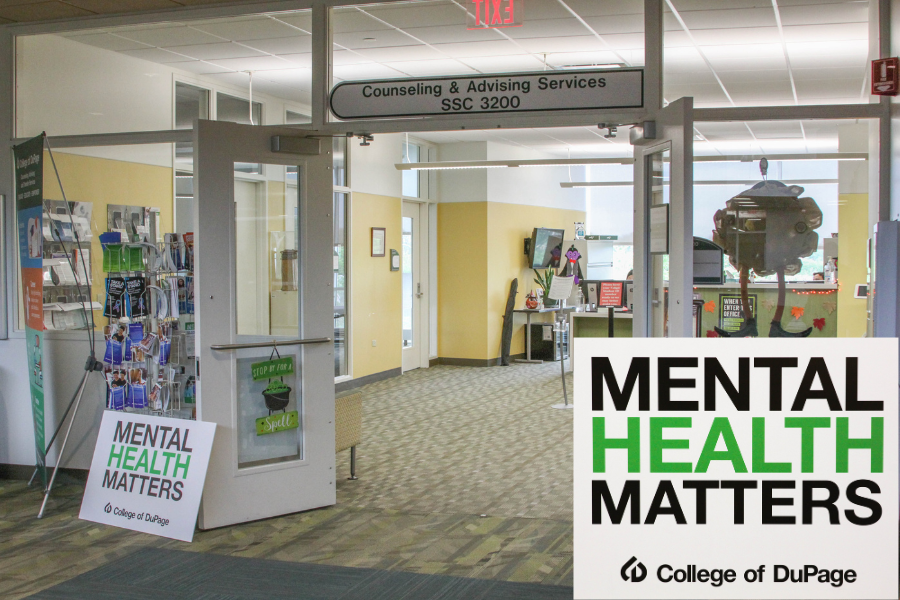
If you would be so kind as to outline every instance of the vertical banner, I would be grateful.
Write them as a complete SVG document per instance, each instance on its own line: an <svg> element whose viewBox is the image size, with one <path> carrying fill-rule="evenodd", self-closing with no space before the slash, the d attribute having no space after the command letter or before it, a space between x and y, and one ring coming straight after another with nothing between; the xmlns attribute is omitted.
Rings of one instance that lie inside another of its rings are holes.
<svg viewBox="0 0 900 600"><path fill-rule="evenodd" d="M14 148L16 203L18 234L24 309L27 357L35 438L36 461L43 485L47 487L47 476L45 462L45 426L43 364L43 227L42 219L43 209L43 155L44 133Z"/></svg>
<svg viewBox="0 0 900 600"><path fill-rule="evenodd" d="M781 598L827 599L836 598L897 599L898 574L898 339L804 339L576 339L574 453L574 595L576 599L627 598Z"/></svg>

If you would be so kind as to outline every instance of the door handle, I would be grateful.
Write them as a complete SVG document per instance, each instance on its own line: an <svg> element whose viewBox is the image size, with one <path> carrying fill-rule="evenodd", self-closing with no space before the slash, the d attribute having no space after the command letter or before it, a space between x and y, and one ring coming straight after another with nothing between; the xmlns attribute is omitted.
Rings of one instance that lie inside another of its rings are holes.
<svg viewBox="0 0 900 600"><path fill-rule="evenodd" d="M421 298L424 294L421 290L421 283L417 283L417 289L416 296L417 298Z"/></svg>
<svg viewBox="0 0 900 600"><path fill-rule="evenodd" d="M266 342L235 344L225 344L211 345L209 349L213 350L221 351L252 348L264 348L280 346L301 345L325 343L330 343L334 340L328 336L321 338L317 338L290 340L274 340Z"/></svg>

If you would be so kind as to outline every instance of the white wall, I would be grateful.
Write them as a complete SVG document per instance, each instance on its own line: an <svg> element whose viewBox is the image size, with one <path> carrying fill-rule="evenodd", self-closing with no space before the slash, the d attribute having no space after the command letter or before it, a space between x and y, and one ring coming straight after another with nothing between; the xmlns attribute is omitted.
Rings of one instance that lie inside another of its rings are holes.
<svg viewBox="0 0 900 600"><path fill-rule="evenodd" d="M569 181L570 174L569 167L527 167L492 169L487 169L488 185L488 201L493 202L548 207L572 210L584 211L586 195L583 188L561 188L559 183ZM524 147L488 142L487 147L488 151L487 160L534 160L560 158ZM583 180L584 172L583 167L571 167L572 180Z"/></svg>
<svg viewBox="0 0 900 600"><path fill-rule="evenodd" d="M404 138L402 134L376 134L370 146L359 146L359 139L353 138L348 140L348 148L350 155L350 184L354 192L359 192L399 198L402 190L401 181L401 172L396 169L395 164L402 162L402 142Z"/></svg>
<svg viewBox="0 0 900 600"><path fill-rule="evenodd" d="M488 178L487 173L488 169L455 169L435 171L438 181L438 196L440 202L483 202L487 201ZM487 142L464 142L452 144L443 144L438 146L438 161L487 160Z"/></svg>

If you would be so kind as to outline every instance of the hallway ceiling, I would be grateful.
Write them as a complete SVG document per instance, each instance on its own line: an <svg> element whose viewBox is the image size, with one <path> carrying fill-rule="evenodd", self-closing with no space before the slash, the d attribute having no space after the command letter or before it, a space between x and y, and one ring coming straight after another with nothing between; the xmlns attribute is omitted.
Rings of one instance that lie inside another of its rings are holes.
<svg viewBox="0 0 900 600"><path fill-rule="evenodd" d="M693 95L695 107L756 106L868 102L868 0L665 0L665 99ZM525 0L524 26L504 29L466 30L466 0L427 0L334 9L334 82L346 80L528 71L615 64L626 66L643 66L643 0ZM224 19L162 23L62 34L69 39L190 72L244 90L252 70L254 90L308 105L311 79L311 12L293 11ZM796 121L774 125L733 123L699 124L695 133L699 153L732 143L809 152L837 150L836 124L818 125ZM630 153L624 128L615 139L605 139L596 128L563 128L491 132L451 132L418 136L437 143L489 139L566 155L620 155ZM118 4L109 0L64 0L70 6L159 6L176 0L132 0ZM177 0L184 5L211 0Z"/></svg>

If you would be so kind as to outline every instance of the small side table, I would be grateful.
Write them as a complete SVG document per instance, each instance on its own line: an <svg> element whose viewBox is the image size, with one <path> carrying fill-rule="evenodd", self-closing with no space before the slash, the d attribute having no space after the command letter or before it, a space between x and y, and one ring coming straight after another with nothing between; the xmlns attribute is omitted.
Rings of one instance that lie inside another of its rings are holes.
<svg viewBox="0 0 900 600"><path fill-rule="evenodd" d="M560 310L560 308L551 308L529 309L514 309L513 313L522 313L526 315L526 359L516 359L516 362L525 363L542 364L543 360L533 360L531 357L531 318L533 314L538 314L556 312Z"/></svg>

